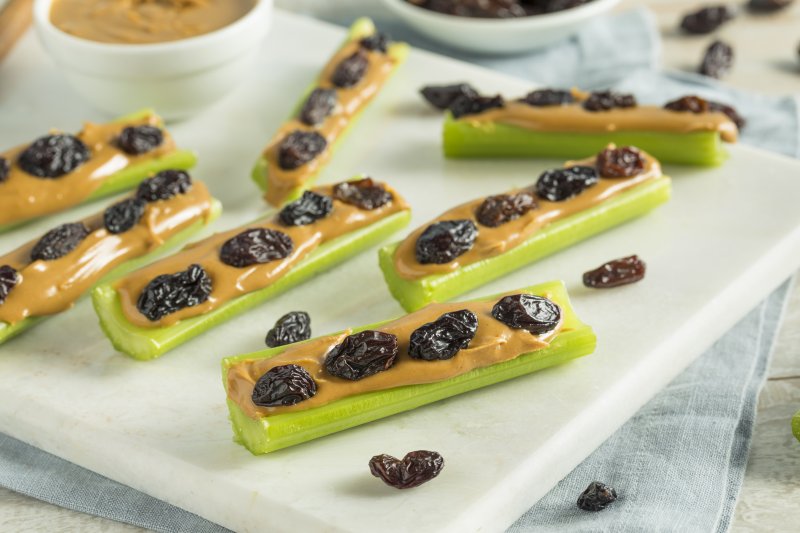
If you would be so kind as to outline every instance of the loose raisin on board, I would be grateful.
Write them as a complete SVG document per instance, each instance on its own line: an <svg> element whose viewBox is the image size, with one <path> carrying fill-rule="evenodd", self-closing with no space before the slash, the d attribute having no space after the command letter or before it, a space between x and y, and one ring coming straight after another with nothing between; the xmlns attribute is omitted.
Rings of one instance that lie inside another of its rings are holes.
<svg viewBox="0 0 800 533"><path fill-rule="evenodd" d="M709 102L704 98L694 95L687 95L671 101L665 104L664 108L672 111L681 112L689 112L697 114L703 113L709 111Z"/></svg>
<svg viewBox="0 0 800 533"><path fill-rule="evenodd" d="M224 264L238 268L242 268L257 264L262 264L288 257L294 249L294 244L290 236L277 230L260 228L252 228L244 231L226 241L221 247L219 257Z"/></svg>
<svg viewBox="0 0 800 533"><path fill-rule="evenodd" d="M183 194L189 191L192 186L192 181L190 175L186 172L182 170L163 170L154 176L142 181L138 187L136 197L147 202L154 202L160 200L167 200L179 194Z"/></svg>
<svg viewBox="0 0 800 533"><path fill-rule="evenodd" d="M553 89L539 89L530 92L524 97L520 101L531 106L538 107L560 106L569 104L574 102L574 97L570 91Z"/></svg>
<svg viewBox="0 0 800 533"><path fill-rule="evenodd" d="M2 305L5 301L12 289L16 286L19 281L19 277L16 269L8 265L2 265L0 268L0 305Z"/></svg>
<svg viewBox="0 0 800 533"><path fill-rule="evenodd" d="M287 226L300 226L310 224L329 215L333 207L332 199L328 196L319 194L313 191L304 191L303 195L298 199L290 203L283 207L278 216L281 223Z"/></svg>
<svg viewBox="0 0 800 533"><path fill-rule="evenodd" d="M514 329L524 329L533 334L543 334L553 330L558 326L561 318L561 311L559 306L547 298L529 294L517 294L504 297L493 306L492 313L494 318Z"/></svg>
<svg viewBox="0 0 800 533"><path fill-rule="evenodd" d="M785 8L792 4L794 0L749 0L747 5L749 10L756 12L774 12Z"/></svg>
<svg viewBox="0 0 800 533"><path fill-rule="evenodd" d="M105 228L112 234L121 234L133 228L141 219L145 211L146 203L144 200L137 198L130 198L112 205L106 209L103 216Z"/></svg>
<svg viewBox="0 0 800 533"><path fill-rule="evenodd" d="M514 194L505 194L490 196L486 198L478 208L476 212L476 218L480 224L489 227L497 227L510 221L517 219L532 210L538 207L533 192L525 190Z"/></svg>
<svg viewBox="0 0 800 533"><path fill-rule="evenodd" d="M593 270L583 273L583 283L586 287L595 288L611 288L633 283L640 281L645 277L646 269L646 264L635 255L630 256L610 261Z"/></svg>
<svg viewBox="0 0 800 533"><path fill-rule="evenodd" d="M356 381L386 370L393 366L398 354L398 348L397 337L393 334L372 330L367 330L346 337L343 342L335 346L325 357L324 366L328 373L347 380Z"/></svg>
<svg viewBox="0 0 800 533"><path fill-rule="evenodd" d="M597 169L600 175L605 178L618 178L629 177L641 174L644 170L644 158L639 150L634 147L627 146L618 148L607 148L598 154L596 162Z"/></svg>
<svg viewBox="0 0 800 533"><path fill-rule="evenodd" d="M280 167L285 170L292 170L298 168L312 160L324 150L327 145L327 141L324 136L315 131L311 131L295 130L286 136L278 146L278 163Z"/></svg>
<svg viewBox="0 0 800 533"><path fill-rule="evenodd" d="M581 493L577 501L577 506L582 510L595 512L603 510L617 499L617 493L613 488L600 482L594 481Z"/></svg>
<svg viewBox="0 0 800 533"><path fill-rule="evenodd" d="M704 55L698 70L701 74L718 79L724 76L732 67L734 59L734 53L731 46L721 41L717 40L708 47Z"/></svg>
<svg viewBox="0 0 800 533"><path fill-rule="evenodd" d="M266 407L291 406L313 397L317 391L317 384L307 370L300 366L292 364L273 367L259 378L255 384L251 399L255 405Z"/></svg>
<svg viewBox="0 0 800 533"><path fill-rule="evenodd" d="M684 31L693 34L707 34L713 32L726 22L734 18L736 14L734 10L725 5L716 5L703 8L685 15L682 20L680 26Z"/></svg>
<svg viewBox="0 0 800 533"><path fill-rule="evenodd" d="M160 275L151 281L143 290L137 299L137 309L151 321L157 321L165 316L185 308L201 304L208 300L212 290L212 280L201 266L197 264L191 264L187 270L171 274Z"/></svg>
<svg viewBox="0 0 800 533"><path fill-rule="evenodd" d="M66 255L71 252L90 234L90 230L82 223L66 223L47 232L34 246L31 252L31 261L43 260L46 261L58 259Z"/></svg>
<svg viewBox="0 0 800 533"><path fill-rule="evenodd" d="M393 198L391 194L385 188L382 184L376 183L370 178L364 178L359 180L343 182L335 185L333 189L333 197L338 200L365 210L374 210L390 202Z"/></svg>
<svg viewBox="0 0 800 533"><path fill-rule="evenodd" d="M459 118L465 116L477 114L481 113L489 109L496 108L502 108L505 104L503 97L500 94L495 96L460 96L454 100L448 108L452 114L454 118Z"/></svg>
<svg viewBox="0 0 800 533"><path fill-rule="evenodd" d="M478 97L479 93L470 85L466 83L456 83L458 84L440 85L431 85L423 87L420 91L421 95L434 107L441 110L447 109L453 104L455 100L462 96L470 98Z"/></svg>
<svg viewBox="0 0 800 533"><path fill-rule="evenodd" d="M365 49L371 51L378 51L384 53L386 53L388 49L388 45L390 41L389 37L384 33L380 32L376 32L363 38L359 41L360 46Z"/></svg>
<svg viewBox="0 0 800 533"><path fill-rule="evenodd" d="M117 139L117 145L123 151L131 155L139 155L153 150L162 144L164 139L163 132L160 128L147 125L131 126L124 128Z"/></svg>
<svg viewBox="0 0 800 533"><path fill-rule="evenodd" d="M538 179L536 185L536 192L539 197L554 202L564 201L579 194L589 187L593 186L599 181L598 172L594 167L582 166L573 166L571 167L547 170Z"/></svg>
<svg viewBox="0 0 800 533"><path fill-rule="evenodd" d="M27 173L40 178L58 178L74 170L86 162L90 157L90 151L82 141L73 135L63 134L55 134L41 137L36 140L21 153L18 159L18 163L21 169Z"/></svg>
<svg viewBox="0 0 800 533"><path fill-rule="evenodd" d="M590 95L583 103L583 108L588 111L596 112L603 111L607 111L616 108L629 108L637 106L637 102L635 98L632 94L622 93L617 93L608 91L599 91L590 93Z"/></svg>
<svg viewBox="0 0 800 533"><path fill-rule="evenodd" d="M415 487L427 482L438 476L444 466L444 459L439 453L432 451L421 450L408 453L402 460L385 454L375 456L370 459L369 466L372 475L381 479L389 486L399 489L406 489Z"/></svg>
<svg viewBox="0 0 800 533"><path fill-rule="evenodd" d="M290 344L309 339L311 335L310 317L308 313L301 311L293 311L284 315L277 320L273 328L268 331L265 342L268 347L275 347Z"/></svg>
<svg viewBox="0 0 800 533"><path fill-rule="evenodd" d="M299 118L301 122L309 126L314 126L322 123L333 111L337 103L337 97L335 89L326 89L316 88L310 93L303 106L299 114Z"/></svg>
<svg viewBox="0 0 800 533"><path fill-rule="evenodd" d="M10 163L6 158L0 157L0 184L6 181L10 172Z"/></svg>
<svg viewBox="0 0 800 533"><path fill-rule="evenodd" d="M341 88L348 88L357 84L363 77L369 65L368 59L364 51L358 50L340 62L335 69L331 77L331 81L334 86Z"/></svg>
<svg viewBox="0 0 800 533"><path fill-rule="evenodd" d="M416 241L415 248L415 255L418 262L422 264L444 264L452 261L472 248L478 235L478 228L470 219L440 221L432 224L426 228Z"/></svg>
<svg viewBox="0 0 800 533"><path fill-rule="evenodd" d="M475 336L478 326L478 319L474 312L465 309L444 314L432 322L426 323L413 331L410 337L409 354L412 358L430 361L451 359L462 349L466 348Z"/></svg>

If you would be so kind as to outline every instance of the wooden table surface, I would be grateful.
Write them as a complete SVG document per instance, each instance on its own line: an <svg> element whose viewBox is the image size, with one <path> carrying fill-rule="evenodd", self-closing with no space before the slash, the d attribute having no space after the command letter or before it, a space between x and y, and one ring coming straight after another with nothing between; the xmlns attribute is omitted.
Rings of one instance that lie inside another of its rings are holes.
<svg viewBox="0 0 800 533"><path fill-rule="evenodd" d="M794 533L800 530L800 444L791 436L790 421L792 414L800 408L800 283L792 289L787 311L778 339L767 382L760 396L758 414L749 462L732 529L735 533L774 532ZM734 45L737 61L726 82L734 86L766 93L800 95L800 63L796 54L800 39L800 1L790 8L775 15L753 16L743 11L737 18L720 29L718 36ZM53 533L73 531L124 533L142 529L61 508L0 488L0 531L39 531ZM664 38L663 63L669 68L692 69L698 64L703 51L713 38L709 36L683 36L676 31L681 14L702 4L689 0L623 0L619 9L646 4L655 12ZM276 0L277 6L296 10L309 5L325 9L359 0L339 0L335 3L316 0ZM370 7L373 12L380 8Z"/></svg>

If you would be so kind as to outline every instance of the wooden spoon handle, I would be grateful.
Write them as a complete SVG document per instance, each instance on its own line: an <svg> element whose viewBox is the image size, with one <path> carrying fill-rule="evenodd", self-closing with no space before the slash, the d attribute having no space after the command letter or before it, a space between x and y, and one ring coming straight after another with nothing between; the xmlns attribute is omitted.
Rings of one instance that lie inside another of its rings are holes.
<svg viewBox="0 0 800 533"><path fill-rule="evenodd" d="M32 20L32 10L33 0L10 0L6 6L0 10L0 60L1 62L10 51L18 40L25 32L30 25Z"/></svg>

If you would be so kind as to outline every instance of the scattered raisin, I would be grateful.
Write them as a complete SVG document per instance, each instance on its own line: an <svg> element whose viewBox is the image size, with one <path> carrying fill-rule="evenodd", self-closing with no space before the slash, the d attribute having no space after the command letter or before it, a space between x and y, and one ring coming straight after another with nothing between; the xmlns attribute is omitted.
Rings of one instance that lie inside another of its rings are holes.
<svg viewBox="0 0 800 533"><path fill-rule="evenodd" d="M311 335L310 317L308 313L301 311L293 311L284 315L278 319L273 328L268 331L265 341L268 347L275 347L290 344L309 339Z"/></svg>
<svg viewBox="0 0 800 533"><path fill-rule="evenodd" d="M680 26L684 31L694 34L707 34L713 32L726 22L734 18L736 13L732 9L725 5L719 5L706 7L694 12L690 13L683 17Z"/></svg>
<svg viewBox="0 0 800 533"><path fill-rule="evenodd" d="M538 196L544 199L554 202L558 202L566 200L579 194L588 188L598 183L599 179L597 170L593 167L583 166L573 166L571 167L547 170L538 179L536 185L536 191Z"/></svg>
<svg viewBox="0 0 800 533"><path fill-rule="evenodd" d="M163 143L163 131L157 127L146 125L140 126L130 126L123 129L117 140L117 144L121 150L131 155L139 155L153 150Z"/></svg>
<svg viewBox="0 0 800 533"><path fill-rule="evenodd" d="M644 168L644 158L639 150L634 147L627 146L618 148L607 148L598 154L596 164L599 175L606 178L619 178L635 176L643 172Z"/></svg>
<svg viewBox="0 0 800 533"><path fill-rule="evenodd" d="M629 108L637 106L637 102L635 98L632 94L620 93L616 93L608 90L604 91L592 92L588 98L583 103L583 108L589 111L595 112L602 111L607 111L616 108Z"/></svg>
<svg viewBox="0 0 800 533"><path fill-rule="evenodd" d="M709 102L703 98L695 95L687 95L672 101L671 101L664 105L664 108L672 111L683 112L689 112L697 114L703 113L709 111Z"/></svg>
<svg viewBox="0 0 800 533"><path fill-rule="evenodd" d="M356 181L343 182L335 185L333 189L333 197L338 200L365 210L374 210L388 203L393 199L392 195L388 192L382 184L376 183L370 178L364 178Z"/></svg>
<svg viewBox="0 0 800 533"><path fill-rule="evenodd" d="M301 122L309 126L314 126L323 122L333 111L337 103L337 97L335 89L324 89L316 88L310 93L303 106L299 114L299 118Z"/></svg>
<svg viewBox="0 0 800 533"><path fill-rule="evenodd" d="M390 40L386 34L381 32L376 32L363 38L359 41L360 46L365 49L371 51L378 51L383 53L387 53L388 47Z"/></svg>
<svg viewBox="0 0 800 533"><path fill-rule="evenodd" d="M19 281L19 277L16 269L8 265L2 265L0 268L0 305L4 303L9 294Z"/></svg>
<svg viewBox="0 0 800 533"><path fill-rule="evenodd" d="M431 85L423 87L420 91L421 95L434 107L441 110L447 109L460 97L475 98L480 95L472 86L466 83L458 83L447 85Z"/></svg>
<svg viewBox="0 0 800 533"><path fill-rule="evenodd" d="M448 108L454 118L459 118L463 116L478 114L493 108L502 108L505 104L503 97L498 95L492 97L486 96L466 96L462 95L455 99Z"/></svg>
<svg viewBox="0 0 800 533"><path fill-rule="evenodd" d="M346 337L343 342L335 346L325 357L324 366L328 373L347 380L356 381L389 369L394 363L398 354L397 337L393 334L372 330L367 330Z"/></svg>
<svg viewBox="0 0 800 533"><path fill-rule="evenodd" d="M10 163L6 158L0 157L0 184L6 181L10 172Z"/></svg>
<svg viewBox="0 0 800 533"><path fill-rule="evenodd" d="M792 4L794 0L749 0L747 6L751 11L760 12L774 12L785 8Z"/></svg>
<svg viewBox="0 0 800 533"><path fill-rule="evenodd" d="M226 241L221 248L219 256L223 263L230 266L241 268L257 264L262 264L288 257L295 248L291 237L282 232L273 229L253 228L244 231Z"/></svg>
<svg viewBox="0 0 800 533"><path fill-rule="evenodd" d="M300 226L310 224L329 215L333 207L332 199L326 195L322 195L313 191L304 191L303 195L298 199L290 203L283 207L278 216L281 223L288 226Z"/></svg>
<svg viewBox="0 0 800 533"><path fill-rule="evenodd" d="M566 105L574 102L574 97L570 91L551 89L539 89L530 92L524 97L520 101L531 106L538 107L557 106Z"/></svg>
<svg viewBox="0 0 800 533"><path fill-rule="evenodd" d="M728 116L736 125L738 129L744 128L746 124L746 120L739 114L735 108L729 105L713 101L709 101L709 110L714 111L721 112Z"/></svg>
<svg viewBox="0 0 800 533"><path fill-rule="evenodd" d="M121 234L131 229L139 222L143 215L145 210L146 204L144 200L137 198L130 198L114 204L105 210L103 217L105 227L111 234Z"/></svg>
<svg viewBox="0 0 800 533"><path fill-rule="evenodd" d="M547 298L529 294L517 294L504 297L493 306L492 316L501 322L514 329L524 329L533 334L544 334L556 328L561 320L561 311L559 306Z"/></svg>
<svg viewBox="0 0 800 533"><path fill-rule="evenodd" d="M611 288L633 283L640 281L645 277L646 265L637 255L631 256L613 260L583 274L583 283L586 287L595 288Z"/></svg>
<svg viewBox="0 0 800 533"><path fill-rule="evenodd" d="M288 364L272 368L259 378L254 387L252 395L252 400L255 405L266 407L291 406L313 397L317 391L317 384L307 370L300 366L292 364Z"/></svg>
<svg viewBox="0 0 800 533"><path fill-rule="evenodd" d="M577 506L582 510L595 512L603 510L617 499L617 494L615 489L600 482L594 481L581 493L577 501Z"/></svg>
<svg viewBox="0 0 800 533"><path fill-rule="evenodd" d="M343 88L348 88L357 84L363 77L369 65L367 57L363 51L359 50L344 59L338 64L331 77L331 81L336 87Z"/></svg>
<svg viewBox="0 0 800 533"><path fill-rule="evenodd" d="M90 230L82 223L66 223L47 232L34 246L31 252L31 261L43 260L46 261L59 259L71 252L90 234Z"/></svg>
<svg viewBox="0 0 800 533"><path fill-rule="evenodd" d="M369 466L372 475L381 479L389 486L399 489L406 489L418 486L438 476L444 466L444 459L438 452L420 450L408 453L402 460L385 454L375 456L370 459Z"/></svg>
<svg viewBox="0 0 800 533"><path fill-rule="evenodd" d="M29 174L41 178L58 178L76 169L90 158L90 151L82 141L73 135L61 134L42 136L36 140L21 153L18 159L19 167Z"/></svg>
<svg viewBox="0 0 800 533"><path fill-rule="evenodd" d="M452 261L472 248L478 235L478 228L470 219L440 221L432 224L426 228L416 241L415 252L417 261L422 264L444 264Z"/></svg>
<svg viewBox="0 0 800 533"><path fill-rule="evenodd" d="M409 354L412 358L430 361L451 359L462 349L466 348L475 336L478 326L478 317L472 312L465 309L444 314L434 321L425 324L413 331L410 337Z"/></svg>
<svg viewBox="0 0 800 533"><path fill-rule="evenodd" d="M295 130L285 137L278 147L278 162L281 169L288 170L293 170L303 165L312 160L326 148L327 144L327 140L319 133L315 131L311 131Z"/></svg>
<svg viewBox="0 0 800 533"><path fill-rule="evenodd" d="M137 309L151 321L157 321L165 316L185 308L201 304L208 300L212 290L212 280L201 266L197 264L191 264L187 270L171 274L160 275L151 281L142 291L137 300Z"/></svg>
<svg viewBox="0 0 800 533"><path fill-rule="evenodd" d="M538 207L534 194L530 191L522 191L515 194L505 194L490 196L486 198L478 208L476 212L476 217L479 223L488 227L496 227L518 218Z"/></svg>
<svg viewBox="0 0 800 533"><path fill-rule="evenodd" d="M704 55L698 70L701 74L718 79L724 76L732 68L734 57L734 53L731 46L721 41L717 40L708 47Z"/></svg>
<svg viewBox="0 0 800 533"><path fill-rule="evenodd" d="M191 190L192 182L190 175L186 172L182 170L163 170L154 176L141 182L137 190L136 197L147 202L154 202L160 200L167 200L179 194L183 194Z"/></svg>

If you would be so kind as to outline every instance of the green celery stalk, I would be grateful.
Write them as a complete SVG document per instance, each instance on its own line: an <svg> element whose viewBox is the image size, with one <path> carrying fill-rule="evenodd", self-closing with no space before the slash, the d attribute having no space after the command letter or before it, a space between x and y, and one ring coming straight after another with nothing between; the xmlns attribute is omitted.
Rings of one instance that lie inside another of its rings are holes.
<svg viewBox="0 0 800 533"><path fill-rule="evenodd" d="M800 411L798 411L794 416L792 420L792 428L794 436L800 441Z"/></svg>
<svg viewBox="0 0 800 533"><path fill-rule="evenodd" d="M404 309L410 312L421 308L434 301L445 301L480 286L610 228L646 213L669 199L671 190L671 181L666 175L657 179L643 183L598 205L545 226L521 244L500 255L467 265L449 273L432 275L416 280L403 279L397 273L394 266L394 254L399 243L388 245L379 250L379 264L391 293Z"/></svg>

